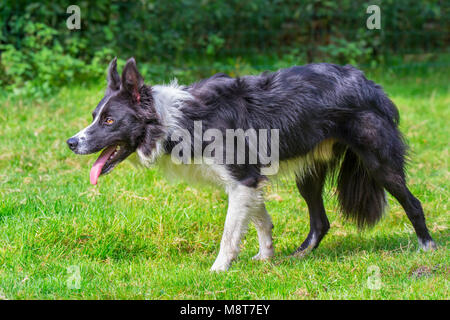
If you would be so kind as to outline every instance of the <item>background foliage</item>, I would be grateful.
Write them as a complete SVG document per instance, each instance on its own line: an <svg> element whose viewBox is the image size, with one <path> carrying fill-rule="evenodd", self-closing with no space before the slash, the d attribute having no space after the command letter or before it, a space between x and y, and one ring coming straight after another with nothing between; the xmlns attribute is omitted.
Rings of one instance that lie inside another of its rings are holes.
<svg viewBox="0 0 450 320"><path fill-rule="evenodd" d="M124 59L134 55L140 63L151 63L152 67L144 68L144 72L157 77L177 69L188 73L190 69L208 75L214 67L223 71L222 65L229 65L229 58L263 69L267 68L266 58L276 56L296 64L316 61L325 61L369 65L384 63L393 56L401 55L401 60L405 60L405 54L415 55L415 59L428 61L434 59L430 52L448 51L449 9L447 1L423 0L354 1L350 0L330 1L307 0L303 1L257 0L248 1L236 0L199 0L85 1L75 2L81 9L81 30L68 30L65 23L69 15L66 10L74 1L19 1L8 0L0 2L0 85L9 92L37 95L51 93L56 89L75 81L84 81L97 78L104 73L105 66L112 57L116 55ZM366 25L366 7L371 4L380 4L382 30L367 30Z"/></svg>

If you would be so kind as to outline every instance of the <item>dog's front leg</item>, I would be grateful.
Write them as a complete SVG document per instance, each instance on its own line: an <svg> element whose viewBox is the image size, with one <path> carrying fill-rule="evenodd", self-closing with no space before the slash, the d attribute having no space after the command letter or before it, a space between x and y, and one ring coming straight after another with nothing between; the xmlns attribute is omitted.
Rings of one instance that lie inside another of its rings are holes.
<svg viewBox="0 0 450 320"><path fill-rule="evenodd" d="M262 196L259 190L241 185L237 185L228 191L228 209L219 253L210 271L226 271L230 267L231 263L238 255L240 242L247 229L252 214L256 211L260 211L263 204Z"/></svg>
<svg viewBox="0 0 450 320"><path fill-rule="evenodd" d="M258 254L253 257L254 260L266 260L271 258L274 254L272 235L273 224L272 223L271 218L266 209L264 203L259 210L253 214L252 214L251 218L257 230L259 242L259 250Z"/></svg>

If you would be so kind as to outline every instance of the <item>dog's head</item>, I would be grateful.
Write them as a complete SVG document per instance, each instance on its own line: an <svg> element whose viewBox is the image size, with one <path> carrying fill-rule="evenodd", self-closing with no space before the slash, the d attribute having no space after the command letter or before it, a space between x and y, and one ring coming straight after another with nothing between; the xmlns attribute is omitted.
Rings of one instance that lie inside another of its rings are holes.
<svg viewBox="0 0 450 320"><path fill-rule="evenodd" d="M155 146L155 142L162 134L159 118L155 111L150 85L146 86L142 77L137 69L135 60L132 58L128 60L123 70L121 78L117 71L117 63L116 58L110 62L107 74L107 87L105 95L92 113L93 120L91 124L66 141L69 147L75 154L91 154L103 150L90 172L90 180L92 184L96 184L100 175L108 173L121 162L138 149L145 155L150 155Z"/></svg>

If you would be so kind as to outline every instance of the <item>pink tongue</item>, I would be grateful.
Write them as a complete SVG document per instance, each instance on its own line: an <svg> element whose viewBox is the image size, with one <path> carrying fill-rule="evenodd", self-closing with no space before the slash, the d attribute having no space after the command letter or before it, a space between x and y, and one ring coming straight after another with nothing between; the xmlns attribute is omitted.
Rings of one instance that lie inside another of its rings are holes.
<svg viewBox="0 0 450 320"><path fill-rule="evenodd" d="M90 181L92 185L96 185L99 177L101 173L103 167L111 154L115 151L116 147L117 146L112 146L107 148L100 154L100 155L92 167L90 173Z"/></svg>

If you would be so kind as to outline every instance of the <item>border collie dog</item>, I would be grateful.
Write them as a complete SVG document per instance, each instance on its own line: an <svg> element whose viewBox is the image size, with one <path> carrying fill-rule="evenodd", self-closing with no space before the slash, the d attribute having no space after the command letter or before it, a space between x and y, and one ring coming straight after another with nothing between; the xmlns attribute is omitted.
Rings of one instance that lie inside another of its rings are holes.
<svg viewBox="0 0 450 320"><path fill-rule="evenodd" d="M226 271L238 254L240 241L250 222L256 226L259 242L259 253L253 258L263 260L273 256L272 232L273 224L264 204L263 189L265 182L280 175L265 172L269 165L263 161L263 154L278 154L279 173L291 172L308 207L310 218L310 230L306 239L293 255L302 256L318 246L330 226L323 203L322 194L326 177L333 177L337 185L337 195L343 216L356 222L359 227L372 226L381 218L386 204L385 189L398 200L404 209L416 232L421 248L427 250L436 248L427 228L421 204L406 187L405 162L406 146L398 129L399 117L398 110L379 85L365 78L361 71L349 65L341 66L324 63L293 67L259 75L233 78L221 73L187 86L181 86L175 83L168 85L146 85L136 66L135 60L131 57L126 64L120 77L117 71L116 58L110 63L107 74L107 86L105 95L93 112L93 122L66 142L76 154L91 154L103 150L90 172L91 183L96 184L99 176L110 172L122 161L135 152L143 165L159 164L166 172L217 185L227 191L229 202L219 253L210 270ZM279 139L276 145L259 143L265 139L257 137L256 161L251 161L252 138L247 134L242 141L244 148L234 147L237 137L228 135L228 130L262 130ZM209 152L214 158L203 156L210 146L204 138L209 129L223 136L215 135L216 149ZM176 162L173 156L174 150L187 161ZM175 133L180 131L189 135L191 139L182 139ZM180 140L188 144L188 151L179 148ZM201 142L196 136L195 130L200 130Z"/></svg>

